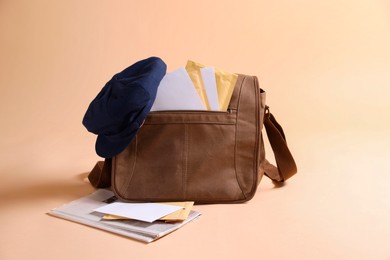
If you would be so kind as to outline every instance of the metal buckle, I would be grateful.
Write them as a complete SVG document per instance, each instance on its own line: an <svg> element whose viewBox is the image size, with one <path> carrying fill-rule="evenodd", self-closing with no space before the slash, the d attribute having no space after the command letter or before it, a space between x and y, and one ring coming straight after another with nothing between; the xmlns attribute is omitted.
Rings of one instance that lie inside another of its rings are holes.
<svg viewBox="0 0 390 260"><path fill-rule="evenodd" d="M265 108L265 114L270 114L270 110L269 106L266 105Z"/></svg>

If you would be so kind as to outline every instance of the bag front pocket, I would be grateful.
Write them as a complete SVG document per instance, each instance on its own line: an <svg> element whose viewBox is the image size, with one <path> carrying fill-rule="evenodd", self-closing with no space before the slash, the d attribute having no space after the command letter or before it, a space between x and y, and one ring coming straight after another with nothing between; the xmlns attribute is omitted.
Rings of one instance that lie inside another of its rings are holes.
<svg viewBox="0 0 390 260"><path fill-rule="evenodd" d="M244 197L237 179L235 167L236 127L236 110L227 112L195 111L163 111L150 113L134 141L128 146L126 150L114 158L113 178L114 190L123 200L146 200L157 201L180 200L193 200L199 202L214 202L242 200Z"/></svg>

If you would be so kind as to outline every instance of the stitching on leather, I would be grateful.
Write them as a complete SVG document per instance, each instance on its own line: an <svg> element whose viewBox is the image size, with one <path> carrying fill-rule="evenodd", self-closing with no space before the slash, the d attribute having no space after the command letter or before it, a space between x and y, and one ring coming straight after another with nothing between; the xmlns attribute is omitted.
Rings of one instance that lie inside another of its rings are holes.
<svg viewBox="0 0 390 260"><path fill-rule="evenodd" d="M236 123L235 128L236 126L235 133L235 138L234 157L234 163L236 179L239 187L245 199L247 197L243 190L243 188L238 177L237 168L237 156L236 158L237 150L237 144L238 126L238 120L240 111L239 107L240 107L241 94L242 90L242 86L246 78L246 76L245 75L241 83L238 97L237 106L237 112Z"/></svg>
<svg viewBox="0 0 390 260"><path fill-rule="evenodd" d="M124 190L124 189L123 188L127 188L125 190L128 190L130 190L129 189L131 182L132 179L134 175L135 169L137 158L138 139L136 135L134 141L135 142L134 155L134 159L133 166L131 170L130 175L127 181L123 184L122 188L122 190Z"/></svg>
<svg viewBox="0 0 390 260"><path fill-rule="evenodd" d="M259 165L259 159L258 161L259 155L259 144L260 134L259 129L261 129L260 124L260 107L258 107L262 104L258 104L261 102L260 91L260 89L258 83L257 77L254 76L253 79L254 84L253 85L255 92L256 99L255 100L255 110L256 116L255 114L256 123L255 121L256 129L254 152L254 157L253 182L252 191L257 189L258 181L259 175L258 177Z"/></svg>
<svg viewBox="0 0 390 260"><path fill-rule="evenodd" d="M114 193L118 193L116 187L117 186L115 180L114 175L115 177L116 167L116 157L114 157L112 158L111 173L111 177L112 191L113 189Z"/></svg>
<svg viewBox="0 0 390 260"><path fill-rule="evenodd" d="M183 195L185 200L187 197L187 184L188 166L188 162L189 144L189 139L188 126L189 125L185 124L184 129L184 166L182 179Z"/></svg>
<svg viewBox="0 0 390 260"><path fill-rule="evenodd" d="M189 132L189 126L187 125L185 125L186 139L186 145L185 143L186 149L186 169L184 173L184 185L183 189L184 193L184 197L186 200L187 196L187 187L188 169L188 157L190 145L190 136L188 130Z"/></svg>

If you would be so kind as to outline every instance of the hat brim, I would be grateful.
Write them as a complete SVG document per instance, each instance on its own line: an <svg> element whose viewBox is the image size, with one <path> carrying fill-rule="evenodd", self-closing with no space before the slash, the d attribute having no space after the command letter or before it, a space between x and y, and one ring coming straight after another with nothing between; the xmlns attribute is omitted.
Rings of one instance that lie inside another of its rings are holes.
<svg viewBox="0 0 390 260"><path fill-rule="evenodd" d="M147 116L150 111L154 101L154 99L149 101L147 105L143 108L134 121L129 127L128 133L125 137L117 138L113 138L109 136L102 135L98 135L95 146L96 153L100 156L104 158L111 158L120 153L131 143L137 134L143 124L143 123Z"/></svg>
<svg viewBox="0 0 390 260"><path fill-rule="evenodd" d="M111 158L113 157L124 150L131 142L136 135L139 129L134 129L131 136L130 135L128 139L118 141L114 141L108 137L103 135L98 135L95 146L96 153L100 156L104 158Z"/></svg>

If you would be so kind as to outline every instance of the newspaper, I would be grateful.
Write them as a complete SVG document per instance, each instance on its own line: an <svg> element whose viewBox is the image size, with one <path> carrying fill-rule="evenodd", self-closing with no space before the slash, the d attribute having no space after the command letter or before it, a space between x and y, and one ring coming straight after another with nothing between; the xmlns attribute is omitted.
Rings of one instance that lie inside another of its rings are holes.
<svg viewBox="0 0 390 260"><path fill-rule="evenodd" d="M57 208L51 210L48 214L65 219L83 224L111 232L148 243L164 236L176 230L191 221L198 218L201 214L192 210L187 219L182 222L174 223L167 223L158 221L151 223L144 222L136 220L103 220L104 213L94 212L94 209L103 206L116 200L115 194L111 191L106 189L98 189L93 193Z"/></svg>

